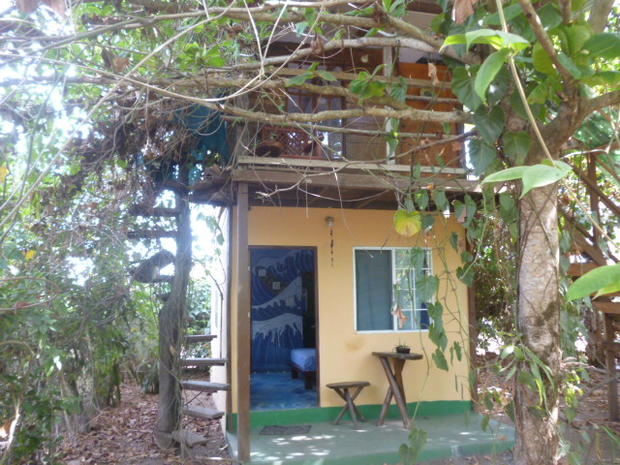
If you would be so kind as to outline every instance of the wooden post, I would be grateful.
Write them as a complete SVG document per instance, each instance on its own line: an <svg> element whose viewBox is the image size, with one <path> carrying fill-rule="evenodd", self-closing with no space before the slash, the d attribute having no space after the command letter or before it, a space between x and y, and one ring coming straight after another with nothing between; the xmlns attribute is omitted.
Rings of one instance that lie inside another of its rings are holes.
<svg viewBox="0 0 620 465"><path fill-rule="evenodd" d="M618 388L616 364L616 360L617 354L613 347L613 343L615 340L615 330L613 316L609 314L605 314L605 338L607 343L605 346L605 351L608 380L608 396L609 416L611 421L619 421L618 395Z"/></svg>
<svg viewBox="0 0 620 465"><path fill-rule="evenodd" d="M250 312L251 308L250 291L250 268L248 234L248 186L244 183L239 183L237 191L237 207L235 219L237 249L235 273L236 277L235 281L237 286L237 328L236 353L237 367L237 425L238 459L241 463L249 463L250 453L250 366L251 344L251 325Z"/></svg>

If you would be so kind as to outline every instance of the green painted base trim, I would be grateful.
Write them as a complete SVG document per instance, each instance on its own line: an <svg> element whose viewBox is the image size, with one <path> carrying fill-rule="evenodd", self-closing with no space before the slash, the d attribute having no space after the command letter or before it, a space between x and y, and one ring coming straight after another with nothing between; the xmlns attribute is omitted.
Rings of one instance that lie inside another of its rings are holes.
<svg viewBox="0 0 620 465"><path fill-rule="evenodd" d="M333 421L341 410L341 407L313 408L285 410L251 411L251 427L260 427L270 425L290 425L302 423L317 423ZM468 401L426 401L417 403L408 403L408 415L417 417L445 415L464 413L472 411L472 403ZM378 419L382 406L377 404L357 406L362 414L369 420ZM391 419L400 419L400 413L396 405L391 405L387 417ZM237 431L237 414L232 414L229 424L229 431ZM344 420L350 420L348 412L344 415Z"/></svg>

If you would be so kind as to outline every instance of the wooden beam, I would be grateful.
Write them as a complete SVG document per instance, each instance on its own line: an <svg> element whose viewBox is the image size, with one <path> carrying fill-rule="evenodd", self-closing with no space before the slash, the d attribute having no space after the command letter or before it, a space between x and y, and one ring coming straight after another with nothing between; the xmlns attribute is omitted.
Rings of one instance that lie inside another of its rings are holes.
<svg viewBox="0 0 620 465"><path fill-rule="evenodd" d="M426 180L412 182L407 176L394 175L390 176L367 174L335 173L331 171L323 172L302 173L290 171L239 169L234 169L231 174L233 181L247 183L256 183L277 186L281 188L293 188L297 185L319 187L338 187L342 189L355 189L367 191L386 190L407 190L411 188L431 190L437 188L449 191L464 192L480 192L480 182L460 179L430 178Z"/></svg>
<svg viewBox="0 0 620 465"><path fill-rule="evenodd" d="M568 269L567 274L572 277L579 277L592 270L598 267L599 265L595 263L589 262L583 263L571 263Z"/></svg>
<svg viewBox="0 0 620 465"><path fill-rule="evenodd" d="M249 463L250 453L250 370L251 348L251 324L250 311L251 307L250 292L250 265L248 235L248 185L240 182L237 193L237 205L235 219L237 248L236 261L237 309L237 333L236 338L237 358L237 425L238 459L241 463Z"/></svg>
<svg viewBox="0 0 620 465"><path fill-rule="evenodd" d="M580 234L573 234L573 239L575 243L580 250L585 253L598 265L603 266L607 264L607 261L601 250L588 242L584 236Z"/></svg>
<svg viewBox="0 0 620 465"><path fill-rule="evenodd" d="M572 167L574 171L587 186L597 198L607 206L616 216L620 216L620 207L613 202L598 186L595 180L590 179L587 175L575 167Z"/></svg>
<svg viewBox="0 0 620 465"><path fill-rule="evenodd" d="M240 165L245 165L262 166L286 168L294 167L299 168L328 168L334 170L350 169L382 172L411 173L411 165L378 163L374 163L367 161L356 161L352 160L344 161L335 161L315 159L304 159L280 157L276 158L249 156L240 156L236 162ZM427 174L439 174L462 175L466 175L466 170L462 168L439 167L427 166L421 166L420 173Z"/></svg>
<svg viewBox="0 0 620 465"><path fill-rule="evenodd" d="M593 303L596 308L602 312L606 314L615 315L620 315L620 302L598 301L594 301Z"/></svg>

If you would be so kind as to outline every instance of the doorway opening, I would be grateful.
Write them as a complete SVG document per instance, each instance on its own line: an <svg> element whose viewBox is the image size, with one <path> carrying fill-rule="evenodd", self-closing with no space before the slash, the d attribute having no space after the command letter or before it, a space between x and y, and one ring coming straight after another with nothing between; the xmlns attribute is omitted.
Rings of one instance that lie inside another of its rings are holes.
<svg viewBox="0 0 620 465"><path fill-rule="evenodd" d="M318 327L316 293L316 248L270 247L252 247L250 251L251 269L251 296L252 342L251 365L251 409L256 410L268 410L316 407L318 403L318 391L317 386L318 372L317 333Z"/></svg>

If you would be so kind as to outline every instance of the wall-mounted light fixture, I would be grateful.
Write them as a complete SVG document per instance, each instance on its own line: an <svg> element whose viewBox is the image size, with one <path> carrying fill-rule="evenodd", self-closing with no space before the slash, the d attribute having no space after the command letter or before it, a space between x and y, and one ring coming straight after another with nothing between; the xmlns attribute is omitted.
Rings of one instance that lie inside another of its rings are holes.
<svg viewBox="0 0 620 465"><path fill-rule="evenodd" d="M335 221L333 217L331 216L326 216L325 218L325 222L329 229L330 239L330 259L331 265L333 268L334 264L334 233L333 229Z"/></svg>

